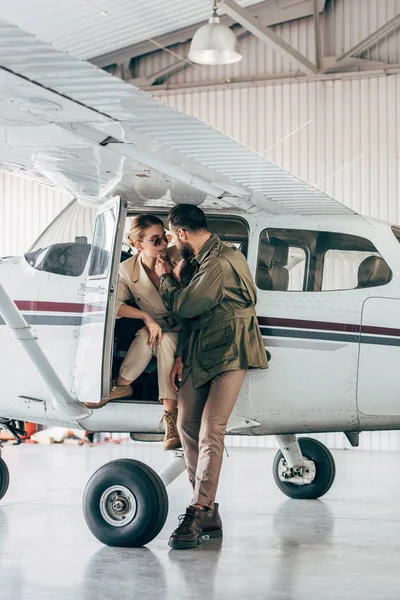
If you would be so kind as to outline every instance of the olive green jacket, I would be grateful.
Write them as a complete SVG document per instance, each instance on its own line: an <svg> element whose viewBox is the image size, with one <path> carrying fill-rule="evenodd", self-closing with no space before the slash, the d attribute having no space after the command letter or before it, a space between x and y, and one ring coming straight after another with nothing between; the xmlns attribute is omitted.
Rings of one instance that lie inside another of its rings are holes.
<svg viewBox="0 0 400 600"><path fill-rule="evenodd" d="M255 368L268 368L268 362L255 311L256 297L256 289L244 255L238 249L223 244L217 235L212 235L193 259L194 276L185 288L177 284L173 277L165 278L161 287L161 295L166 307L184 320L184 325L180 334L176 356L181 356L185 366L183 376L183 382L191 372L196 389L218 374L225 371Z"/></svg>

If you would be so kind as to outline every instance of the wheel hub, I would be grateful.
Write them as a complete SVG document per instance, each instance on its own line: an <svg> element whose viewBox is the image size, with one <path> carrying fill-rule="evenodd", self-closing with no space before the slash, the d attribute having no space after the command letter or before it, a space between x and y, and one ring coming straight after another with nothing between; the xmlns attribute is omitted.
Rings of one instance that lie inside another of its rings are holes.
<svg viewBox="0 0 400 600"><path fill-rule="evenodd" d="M316 468L314 462L305 458L304 461L304 466L290 468L287 464L286 460L282 458L279 463L278 474L280 480L284 482L288 482L292 483L296 485L307 485L311 483L315 479L316 475Z"/></svg>
<svg viewBox="0 0 400 600"><path fill-rule="evenodd" d="M107 523L115 527L122 527L128 525L135 517L137 509L137 503L134 495L129 489L124 486L112 486L104 491L100 499L100 511L103 518Z"/></svg>

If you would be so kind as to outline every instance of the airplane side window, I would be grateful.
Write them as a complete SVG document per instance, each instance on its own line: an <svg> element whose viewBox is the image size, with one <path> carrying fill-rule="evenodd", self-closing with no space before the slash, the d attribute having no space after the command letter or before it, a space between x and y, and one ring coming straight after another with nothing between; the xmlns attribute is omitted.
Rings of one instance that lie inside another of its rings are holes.
<svg viewBox="0 0 400 600"><path fill-rule="evenodd" d="M304 245L304 241L297 236L297 231L292 234L287 230L265 229L260 236L256 277L256 284L259 289L269 291L303 291L305 279L307 258L307 251Z"/></svg>
<svg viewBox="0 0 400 600"><path fill-rule="evenodd" d="M392 272L373 244L368 240L354 235L334 233L322 233L318 243L323 255L321 262L323 266L321 291L333 291L359 289L382 286L390 282L392 278Z"/></svg>
<svg viewBox="0 0 400 600"><path fill-rule="evenodd" d="M360 289L385 285L391 281L392 272L373 244L369 240L354 235L332 232L271 228L263 230L260 236L256 280L256 284L259 289L267 291L303 291L316 292Z"/></svg>

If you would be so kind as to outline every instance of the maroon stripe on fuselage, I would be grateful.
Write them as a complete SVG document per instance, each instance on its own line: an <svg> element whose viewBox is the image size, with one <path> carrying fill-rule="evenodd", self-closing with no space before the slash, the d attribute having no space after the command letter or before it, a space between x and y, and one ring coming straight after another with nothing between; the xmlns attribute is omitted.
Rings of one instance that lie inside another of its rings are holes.
<svg viewBox="0 0 400 600"><path fill-rule="evenodd" d="M310 330L335 331L350 333L357 333L387 336L400 337L400 329L360 325L355 324L305 320L281 318L267 317L259 316L258 321L260 326L267 326L277 328L281 327L293 329ZM61 302L16 300L15 303L21 311L38 313L45 312L68 313L82 314L104 310L106 303L89 304Z"/></svg>
<svg viewBox="0 0 400 600"><path fill-rule="evenodd" d="M27 312L51 312L74 313L84 314L84 313L104 310L106 303L90 304L60 302L34 301L25 301L16 300L15 303L19 309L19 310Z"/></svg>
<svg viewBox="0 0 400 600"><path fill-rule="evenodd" d="M357 333L377 335L385 335L389 336L400 337L400 329L352 324L317 321L267 317L258 317L258 321L261 326L280 327L311 330L338 331L349 333Z"/></svg>

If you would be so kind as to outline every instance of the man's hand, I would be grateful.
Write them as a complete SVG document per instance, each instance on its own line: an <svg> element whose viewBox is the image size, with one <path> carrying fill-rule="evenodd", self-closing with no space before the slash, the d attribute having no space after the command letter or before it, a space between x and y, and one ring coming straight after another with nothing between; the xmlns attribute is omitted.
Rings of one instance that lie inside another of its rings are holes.
<svg viewBox="0 0 400 600"><path fill-rule="evenodd" d="M180 283L181 283L181 276L182 270L185 265L186 262L185 259L181 259L176 265L174 269L173 268L173 273L176 280Z"/></svg>
<svg viewBox="0 0 400 600"><path fill-rule="evenodd" d="M182 358L178 356L175 360L170 376L171 383L174 389L178 392L179 388L177 383L181 383L182 381L184 364Z"/></svg>
<svg viewBox="0 0 400 600"><path fill-rule="evenodd" d="M156 274L160 277L163 275L167 274L172 272L172 267L170 263L164 258L160 255L158 255L155 267Z"/></svg>

